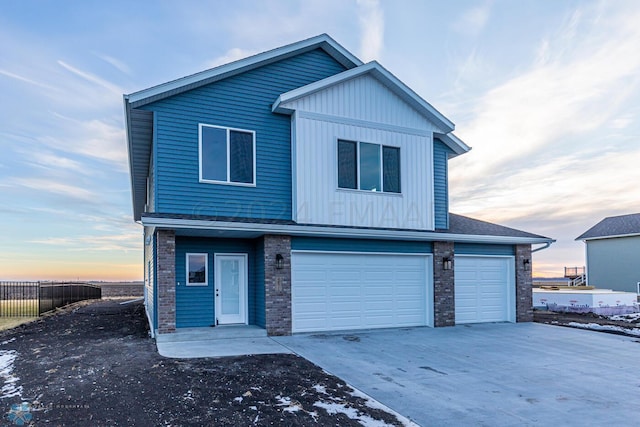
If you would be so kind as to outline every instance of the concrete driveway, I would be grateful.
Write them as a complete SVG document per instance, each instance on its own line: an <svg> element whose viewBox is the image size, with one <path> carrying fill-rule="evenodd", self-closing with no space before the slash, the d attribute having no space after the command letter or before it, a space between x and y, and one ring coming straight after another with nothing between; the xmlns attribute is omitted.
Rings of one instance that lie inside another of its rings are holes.
<svg viewBox="0 0 640 427"><path fill-rule="evenodd" d="M640 419L640 340L616 335L532 323L516 324L459 325L451 328L420 328L361 331L339 334L308 334L274 338L280 343L422 426L451 426L468 425L481 426L564 425L633 425Z"/></svg>

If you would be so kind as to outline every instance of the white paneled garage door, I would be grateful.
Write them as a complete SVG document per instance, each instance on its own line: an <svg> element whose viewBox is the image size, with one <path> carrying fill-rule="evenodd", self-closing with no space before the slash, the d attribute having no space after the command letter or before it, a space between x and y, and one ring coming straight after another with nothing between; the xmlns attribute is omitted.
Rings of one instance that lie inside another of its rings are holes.
<svg viewBox="0 0 640 427"><path fill-rule="evenodd" d="M455 324L468 323L495 322L506 321L515 321L515 308L513 269L513 257L507 257L469 256L455 255Z"/></svg>
<svg viewBox="0 0 640 427"><path fill-rule="evenodd" d="M431 277L430 256L423 255L373 254L294 252L292 256L292 310L293 332L305 332L426 325L431 324L430 305L428 301L431 295Z"/></svg>

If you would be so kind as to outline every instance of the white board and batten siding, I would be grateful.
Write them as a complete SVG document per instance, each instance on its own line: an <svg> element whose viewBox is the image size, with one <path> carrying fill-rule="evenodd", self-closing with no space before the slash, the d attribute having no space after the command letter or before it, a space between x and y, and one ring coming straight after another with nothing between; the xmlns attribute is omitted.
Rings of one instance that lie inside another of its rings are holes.
<svg viewBox="0 0 640 427"><path fill-rule="evenodd" d="M417 326L431 326L433 322L431 256L424 254L391 254L308 252L292 252L292 332L328 331Z"/></svg>
<svg viewBox="0 0 640 427"><path fill-rule="evenodd" d="M456 255L455 260L455 324L494 322L515 322L515 291L514 256L478 256Z"/></svg>
<svg viewBox="0 0 640 427"><path fill-rule="evenodd" d="M371 76L361 76L287 103L286 107L296 110L292 118L293 188L293 217L298 223L434 230L433 193L433 132L436 128L433 124ZM372 143L400 148L401 174L401 194L338 189L337 143L339 139Z"/></svg>

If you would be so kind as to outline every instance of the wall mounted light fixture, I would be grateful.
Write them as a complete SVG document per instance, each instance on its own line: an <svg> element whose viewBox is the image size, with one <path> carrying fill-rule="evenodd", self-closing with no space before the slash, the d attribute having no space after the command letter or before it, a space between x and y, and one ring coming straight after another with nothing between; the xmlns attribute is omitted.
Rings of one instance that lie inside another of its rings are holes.
<svg viewBox="0 0 640 427"><path fill-rule="evenodd" d="M277 269L282 269L284 266L284 257L280 254L276 254L275 261L276 270Z"/></svg>
<svg viewBox="0 0 640 427"><path fill-rule="evenodd" d="M531 269L531 264L530 259L523 259L523 265L524 271L530 271Z"/></svg>
<svg viewBox="0 0 640 427"><path fill-rule="evenodd" d="M443 258L443 270L452 270L453 266L453 262L452 258L447 256Z"/></svg>

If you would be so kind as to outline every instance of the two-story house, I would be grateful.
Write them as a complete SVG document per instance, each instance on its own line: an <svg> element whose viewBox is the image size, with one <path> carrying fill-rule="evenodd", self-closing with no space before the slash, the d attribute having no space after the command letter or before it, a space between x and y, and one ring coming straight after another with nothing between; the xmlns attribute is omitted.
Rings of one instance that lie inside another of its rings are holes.
<svg viewBox="0 0 640 427"><path fill-rule="evenodd" d="M185 328L238 324L258 325L272 335L300 332L415 326L444 326L470 322L531 321L531 244L550 245L549 238L448 213L448 160L471 149L453 134L454 124L377 62L364 63L325 34L124 96L134 219L144 227L145 303L152 332L162 334Z"/></svg>

